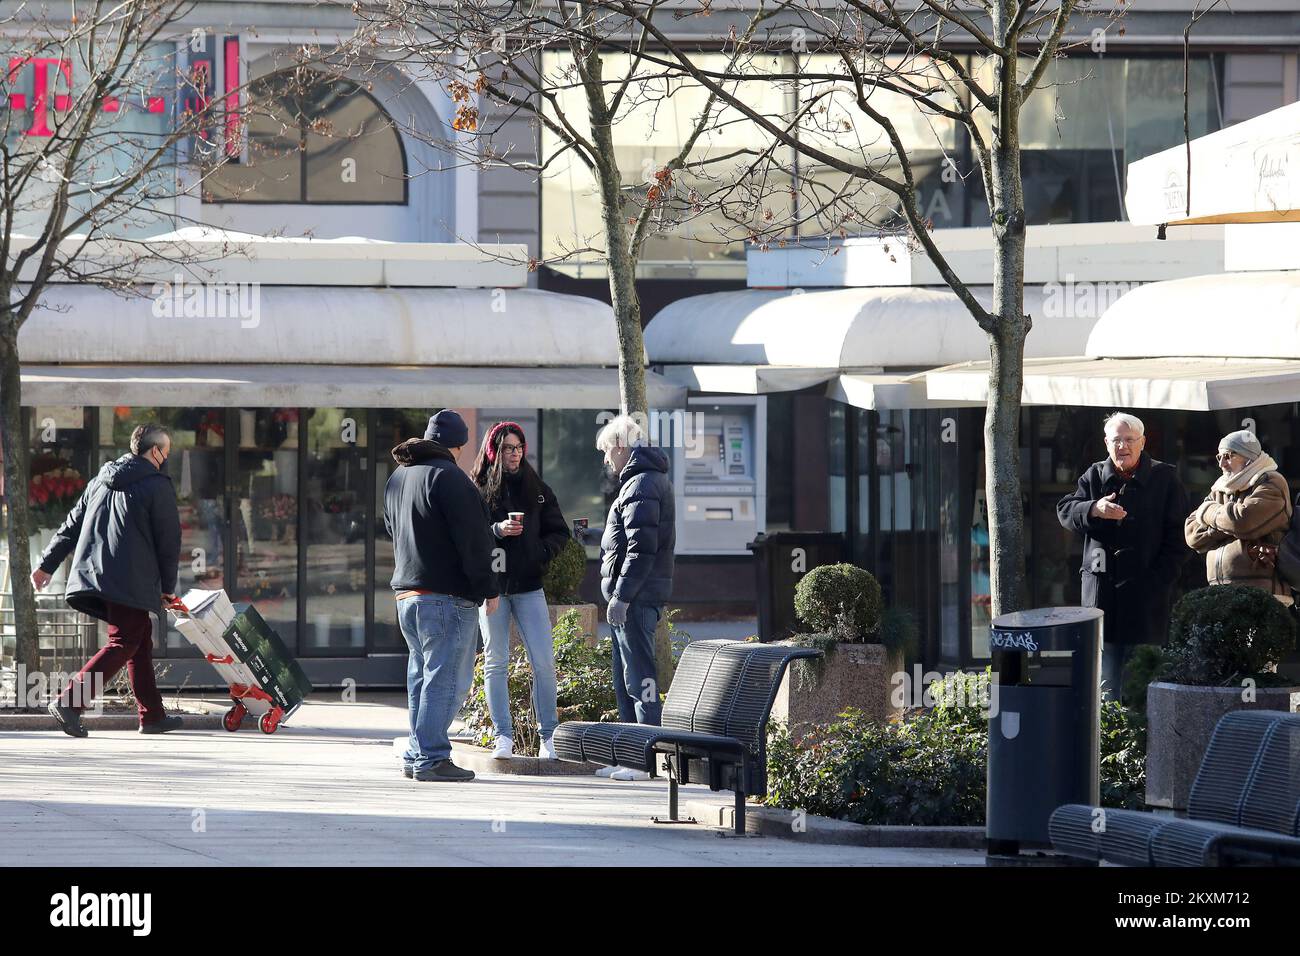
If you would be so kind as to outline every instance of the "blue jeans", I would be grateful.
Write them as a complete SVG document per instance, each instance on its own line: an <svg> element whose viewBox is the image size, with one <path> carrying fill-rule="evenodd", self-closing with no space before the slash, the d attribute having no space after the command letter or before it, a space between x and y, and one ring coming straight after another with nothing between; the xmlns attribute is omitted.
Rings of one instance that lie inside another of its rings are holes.
<svg viewBox="0 0 1300 956"><path fill-rule="evenodd" d="M404 759L417 773L450 758L449 726L463 704L470 684L465 678L467 667L471 675L476 645L477 605L465 599L444 594L424 594L398 600L399 623L409 650L407 677L410 738Z"/></svg>
<svg viewBox="0 0 1300 956"><path fill-rule="evenodd" d="M620 721L659 726L661 715L655 656L655 635L663 607L633 601L629 606L624 626L613 627L612 658L613 681Z"/></svg>
<svg viewBox="0 0 1300 956"><path fill-rule="evenodd" d="M489 616L484 607L479 613L484 642L484 666L485 694L496 734L513 738L513 730L509 704L508 675L511 616L516 621L533 675L532 703L542 738L550 739L557 725L557 687L553 637L544 591L538 590L501 596L497 611Z"/></svg>

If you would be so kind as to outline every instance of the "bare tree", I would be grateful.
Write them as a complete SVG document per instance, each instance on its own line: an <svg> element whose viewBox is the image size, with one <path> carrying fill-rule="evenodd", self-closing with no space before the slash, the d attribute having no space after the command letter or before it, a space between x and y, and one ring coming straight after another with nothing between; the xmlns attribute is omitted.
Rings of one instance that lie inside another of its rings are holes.
<svg viewBox="0 0 1300 956"><path fill-rule="evenodd" d="M357 8L364 24L351 48L399 65L406 76L443 82L458 108L452 123L459 137L411 127L405 133L427 139L484 169L508 168L544 179L572 159L591 174L601 208L600 229L571 238L551 257L531 260L529 266L595 256L606 264L619 346L620 399L623 412L647 412L641 306L635 280L648 238L695 226L693 241L724 246L753 233L750 228L731 229L760 206L755 197L765 194L760 171L775 140L754 130L749 121L722 109L719 95L702 87L678 66L647 55L653 34L642 28L620 40L627 18L582 0L553 2L397 0L386 5ZM622 125L651 132L685 110L690 118L671 155L641 162L640 179L625 179L628 163L616 146L615 130ZM543 156L510 141L504 130L518 116L527 116L536 135L544 131L557 146ZM728 77L715 84L738 97L747 83L737 62L747 51L742 41L731 55L714 56L711 66ZM720 147L713 141L741 123L752 142ZM654 0L646 5L652 13L667 4ZM764 18L755 16L748 30L757 31Z"/></svg>
<svg viewBox="0 0 1300 956"><path fill-rule="evenodd" d="M163 263L198 274L212 257L181 241L154 243L144 238L190 224L177 210L178 198L199 188L239 151L252 103L247 86L233 84L215 99L182 52L200 34L181 23L194 6L183 0L88 0L58 7L21 5L0 24L7 55L6 91L11 105L0 121L0 428L17 662L32 672L39 670L39 642L29 554L28 451L23 426L19 331L38 308L51 283L91 283L124 294L136 294L136 282ZM284 68L288 76L300 75L301 62ZM308 60L318 51L303 49L299 59ZM240 254L239 247L226 247L224 254Z"/></svg>
<svg viewBox="0 0 1300 956"><path fill-rule="evenodd" d="M789 153L767 150L768 161L791 163L785 178L801 184L789 218L744 214L758 243L791 242L792 225L816 221L822 235L891 234L920 247L987 336L991 358L984 430L994 615L1024 607L1024 535L1019 460L1019 427L1025 339L1032 326L1023 298L1026 221L1020 153L1021 110L1036 90L1051 84L1050 72L1073 16L1090 11L1088 0L852 0L830 5L812 0L760 0L723 11L708 0L667 13L656 4L619 0L592 0L604 15L602 34L587 39L604 47L633 44L645 60L679 69ZM987 308L950 264L936 242L919 193L922 164L937 161L939 170L981 185L994 243L992 306ZM778 50L792 56L793 70L762 73L767 82L783 84L791 91L789 112L777 118L754 108L733 84L756 75L749 64ZM734 67L720 70L700 55L701 36L684 40L679 21L687 15L718 21L710 36L726 50ZM963 129L974 149L974 170L960 170L940 127ZM917 149L929 130L929 148Z"/></svg>

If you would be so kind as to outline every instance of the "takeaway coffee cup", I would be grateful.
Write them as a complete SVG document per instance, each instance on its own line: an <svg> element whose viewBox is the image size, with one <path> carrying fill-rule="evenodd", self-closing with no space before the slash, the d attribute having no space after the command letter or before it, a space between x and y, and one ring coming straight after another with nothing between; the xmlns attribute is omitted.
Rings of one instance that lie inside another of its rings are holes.
<svg viewBox="0 0 1300 956"><path fill-rule="evenodd" d="M512 511L514 512L508 512L508 518L517 523L522 523L525 515L525 513L523 512Z"/></svg>

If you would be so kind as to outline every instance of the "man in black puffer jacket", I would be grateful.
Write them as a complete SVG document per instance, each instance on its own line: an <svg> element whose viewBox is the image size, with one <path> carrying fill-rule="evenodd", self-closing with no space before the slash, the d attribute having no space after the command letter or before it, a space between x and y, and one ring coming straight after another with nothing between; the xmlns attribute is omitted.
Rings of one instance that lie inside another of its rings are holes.
<svg viewBox="0 0 1300 956"><path fill-rule="evenodd" d="M42 590L65 557L76 548L66 590L66 602L73 608L108 623L108 643L85 664L48 708L66 734L87 737L79 714L125 665L138 706L141 733L163 733L180 727L182 718L165 714L152 663L152 613L174 601L180 553L180 525L174 488L165 470L171 447L170 435L159 424L138 425L130 439L131 452L103 466L55 534L32 575L33 586Z"/></svg>
<svg viewBox="0 0 1300 956"><path fill-rule="evenodd" d="M668 476L668 459L663 450L647 445L643 429L631 416L618 416L601 430L597 443L611 471L618 476L620 488L608 514L601 542L602 594L608 602L607 619L614 631L613 666L620 721L659 725L660 707L655 665L654 636L672 587L675 540L675 505L672 484Z"/></svg>

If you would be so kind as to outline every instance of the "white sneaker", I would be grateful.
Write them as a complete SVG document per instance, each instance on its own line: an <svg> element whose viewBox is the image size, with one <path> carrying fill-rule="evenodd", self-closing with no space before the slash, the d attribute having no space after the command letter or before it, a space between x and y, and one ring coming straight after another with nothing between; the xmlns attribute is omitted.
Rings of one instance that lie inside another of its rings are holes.
<svg viewBox="0 0 1300 956"><path fill-rule="evenodd" d="M594 776L605 778L609 778L621 768L614 766L602 767L595 771Z"/></svg>
<svg viewBox="0 0 1300 956"><path fill-rule="evenodd" d="M629 768L620 768L610 775L610 779L623 781L646 780L650 780L650 774L647 772Z"/></svg>
<svg viewBox="0 0 1300 956"><path fill-rule="evenodd" d="M512 738L498 735L495 739L492 757L496 759L508 759L513 756L513 742Z"/></svg>
<svg viewBox="0 0 1300 956"><path fill-rule="evenodd" d="M543 738L539 745L539 749L538 758L546 760L557 760L552 738Z"/></svg>

